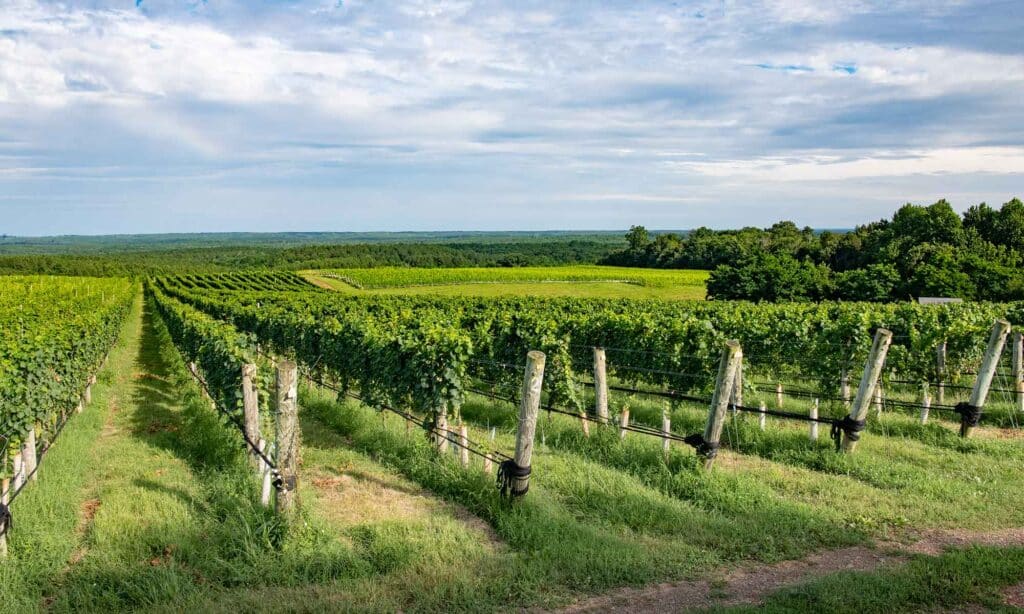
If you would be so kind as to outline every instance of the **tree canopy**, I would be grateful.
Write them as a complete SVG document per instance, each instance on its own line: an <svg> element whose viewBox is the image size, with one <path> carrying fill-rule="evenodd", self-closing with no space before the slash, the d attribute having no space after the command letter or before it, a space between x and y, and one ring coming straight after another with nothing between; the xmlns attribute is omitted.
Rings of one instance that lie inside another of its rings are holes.
<svg viewBox="0 0 1024 614"><path fill-rule="evenodd" d="M998 301L1024 299L1024 272L1019 271L1024 260L1024 204L1016 197L996 209L982 203L959 215L945 199L926 206L905 204L892 217L863 225L845 233L800 228L790 221L781 221L766 229L753 228L719 231L701 227L683 236L671 233L652 236L641 226L633 226L627 236L629 247L605 258L603 263L630 266L712 269L707 291L710 298L738 298L756 300L815 300L827 298L880 301L939 296Z"/></svg>

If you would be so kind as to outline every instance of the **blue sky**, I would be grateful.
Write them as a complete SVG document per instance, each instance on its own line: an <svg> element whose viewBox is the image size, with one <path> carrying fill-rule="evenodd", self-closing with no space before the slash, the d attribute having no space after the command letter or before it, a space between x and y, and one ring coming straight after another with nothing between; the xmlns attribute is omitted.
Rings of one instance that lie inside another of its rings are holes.
<svg viewBox="0 0 1024 614"><path fill-rule="evenodd" d="M1024 2L812 0L709 2L453 2L173 0L51 2L0 0L0 233L25 234L209 231L505 229L616 229L638 223L657 228L764 226L783 218L818 227L848 226L889 215L898 204L948 198L959 210L983 200L996 205L1024 192Z"/></svg>

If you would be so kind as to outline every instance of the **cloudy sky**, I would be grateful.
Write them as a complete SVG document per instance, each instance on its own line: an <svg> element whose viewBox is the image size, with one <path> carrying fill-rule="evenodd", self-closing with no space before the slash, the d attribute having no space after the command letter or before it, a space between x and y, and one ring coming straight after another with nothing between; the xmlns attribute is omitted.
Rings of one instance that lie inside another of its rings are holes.
<svg viewBox="0 0 1024 614"><path fill-rule="evenodd" d="M506 2L318 0L150 0L55 2L0 0L0 234L34 234L250 230L613 229L639 223L658 228L762 226L782 218L820 227L840 227L886 216L899 204L948 198L959 210L983 200L996 205L1024 192L1024 1L975 2L968 0L776 0L715 2Z"/></svg>

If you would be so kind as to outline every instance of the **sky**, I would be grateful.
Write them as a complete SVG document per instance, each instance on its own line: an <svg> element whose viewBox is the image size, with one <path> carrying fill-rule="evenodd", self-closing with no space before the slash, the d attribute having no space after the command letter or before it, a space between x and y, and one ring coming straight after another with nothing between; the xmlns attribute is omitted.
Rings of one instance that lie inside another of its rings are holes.
<svg viewBox="0 0 1024 614"><path fill-rule="evenodd" d="M887 216L903 202L927 204L946 197L959 211L983 201L995 206L1024 193L1024 2L952 0L771 0L687 2L512 2L313 0L150 0L53 2L0 0L0 234L27 235L226 231L492 230L666 228L766 226L782 218L817 227L848 227Z"/></svg>

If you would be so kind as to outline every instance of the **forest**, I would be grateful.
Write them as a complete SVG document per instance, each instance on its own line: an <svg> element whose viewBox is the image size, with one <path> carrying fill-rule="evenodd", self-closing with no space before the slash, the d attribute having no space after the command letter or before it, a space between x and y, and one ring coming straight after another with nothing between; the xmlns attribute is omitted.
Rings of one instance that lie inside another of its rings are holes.
<svg viewBox="0 0 1024 614"><path fill-rule="evenodd" d="M1024 256L1024 203L1015 197L997 209L982 203L959 215L945 199L928 206L908 204L897 210L892 217L863 225L849 232L818 231L783 220L766 229L750 228L720 231L701 227L685 235L666 233L654 235L641 226L633 226L626 236L629 246L602 259L603 264L665 268L691 268L713 270L707 285L708 298L776 301L830 299L868 301L903 300L925 296L997 301L1024 300L1024 274L1019 270Z"/></svg>
<svg viewBox="0 0 1024 614"><path fill-rule="evenodd" d="M379 243L298 245L287 247L230 243L204 247L147 249L141 251L108 249L102 252L74 253L17 253L0 256L0 274L31 274L140 277L163 274L228 272L243 269L298 270L316 268L363 268L389 266L410 267L490 267L541 266L593 263L620 245L621 241L596 235L583 238L553 236L542 240L517 238L505 239L486 237L470 242Z"/></svg>

